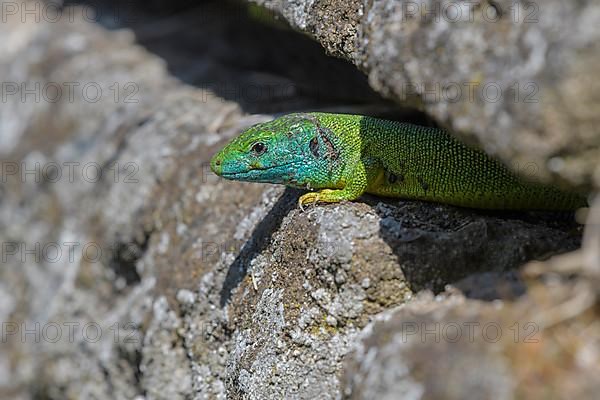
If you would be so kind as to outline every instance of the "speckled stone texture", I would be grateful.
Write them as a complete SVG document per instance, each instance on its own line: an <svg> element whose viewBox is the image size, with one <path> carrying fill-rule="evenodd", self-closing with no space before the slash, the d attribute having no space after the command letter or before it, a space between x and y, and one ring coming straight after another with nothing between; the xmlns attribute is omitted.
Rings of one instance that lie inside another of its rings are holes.
<svg viewBox="0 0 600 400"><path fill-rule="evenodd" d="M569 222L571 215L485 213L445 206L365 196L357 202L312 207L303 212L295 205L300 192L279 187L223 181L209 173L208 159L222 144L245 127L273 116L245 114L237 103L172 78L162 60L136 44L129 30L109 31L85 21L54 23L24 23L11 19L0 27L0 36L8 44L0 48L0 73L6 81L42 82L63 81L96 82L109 93L113 83L136 82L138 102L126 103L107 96L95 104L80 98L74 101L23 103L12 98L0 108L2 160L30 165L69 162L96 163L109 172L98 180L84 179L81 173L55 182L11 175L0 185L0 242L30 248L61 242L64 256L57 260L7 254L0 270L0 318L3 328L18 328L16 335L4 329L0 351L0 397L20 399L136 399L393 398L399 392L412 399L426 393L438 398L536 398L546 386L558 397L584 398L598 383L597 308L600 206L590 213L581 251L574 251L581 243L581 227ZM544 340L536 345L446 343L394 342L398 323L420 321L511 321L517 318L534 319ZM344 43L337 51L351 51L352 25L336 25L332 19L331 26ZM84 244L93 244L104 252L100 258L80 252ZM330 2L331 9L314 2L325 17L343 2ZM53 337L53 323L63 328L61 341L48 340ZM526 281L516 269L532 260ZM79 242L71 258L63 243ZM35 332L22 338L24 327ZM72 341L67 327L75 326Z"/></svg>
<svg viewBox="0 0 600 400"><path fill-rule="evenodd" d="M349 399L415 399L430 398L456 400L468 398L489 399L510 399L517 398L538 399L575 397L590 399L595 398L600 386L595 377L600 367L600 362L595 352L599 345L600 332L597 327L598 303L597 276L584 275L574 281L566 277L548 276L545 284L534 284L529 287L528 295L512 303L467 301L460 295L431 297L426 295L421 296L405 306L381 314L363 331L357 345L346 359L344 372L343 397Z"/></svg>

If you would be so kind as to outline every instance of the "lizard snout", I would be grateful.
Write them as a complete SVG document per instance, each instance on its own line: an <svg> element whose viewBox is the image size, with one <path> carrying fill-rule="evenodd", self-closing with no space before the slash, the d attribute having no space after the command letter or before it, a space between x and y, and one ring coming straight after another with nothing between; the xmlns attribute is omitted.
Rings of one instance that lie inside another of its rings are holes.
<svg viewBox="0 0 600 400"><path fill-rule="evenodd" d="M211 169L215 174L220 176L222 172L222 158L221 160L220 154L217 154L211 159L210 166Z"/></svg>

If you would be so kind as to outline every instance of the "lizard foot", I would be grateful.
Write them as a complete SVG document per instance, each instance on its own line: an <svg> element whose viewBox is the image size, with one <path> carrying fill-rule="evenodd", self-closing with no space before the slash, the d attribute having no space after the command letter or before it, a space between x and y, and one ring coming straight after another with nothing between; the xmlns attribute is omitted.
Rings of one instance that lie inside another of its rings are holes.
<svg viewBox="0 0 600 400"><path fill-rule="evenodd" d="M341 190L324 189L318 192L313 192L307 193L301 196L298 201L298 205L303 212L305 205L316 204L319 202L336 203L347 199L345 192Z"/></svg>
<svg viewBox="0 0 600 400"><path fill-rule="evenodd" d="M319 192L311 192L301 196L298 201L298 205L301 211L304 211L304 205L316 204L319 200L320 194Z"/></svg>

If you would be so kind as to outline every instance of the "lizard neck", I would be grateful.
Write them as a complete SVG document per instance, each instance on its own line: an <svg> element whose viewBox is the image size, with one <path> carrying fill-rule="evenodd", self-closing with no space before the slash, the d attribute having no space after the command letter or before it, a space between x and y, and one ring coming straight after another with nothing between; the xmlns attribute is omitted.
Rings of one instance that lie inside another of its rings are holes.
<svg viewBox="0 0 600 400"><path fill-rule="evenodd" d="M301 168L296 171L296 180L300 186L314 189L325 188L343 188L345 184L345 178L348 166L354 165L360 156L362 145L360 134L361 116L355 115L320 113L309 113L308 115L316 125L316 134L313 140L315 145L311 149L311 154L306 156L312 159L316 166L309 169Z"/></svg>
<svg viewBox="0 0 600 400"><path fill-rule="evenodd" d="M322 126L327 127L341 142L344 148L352 152L356 152L364 154L366 149L374 148L385 144L390 135L393 134L395 140L399 140L408 145L408 139L401 134L403 126L409 124L404 124L400 122L385 120L367 116L344 114L336 114L314 113L313 115L318 119Z"/></svg>
<svg viewBox="0 0 600 400"><path fill-rule="evenodd" d="M360 152L364 147L366 138L361 134L361 127L363 124L363 119L368 118L360 115L344 114L314 113L321 126L330 131L340 146L340 151L342 152L342 156L345 156L348 151Z"/></svg>

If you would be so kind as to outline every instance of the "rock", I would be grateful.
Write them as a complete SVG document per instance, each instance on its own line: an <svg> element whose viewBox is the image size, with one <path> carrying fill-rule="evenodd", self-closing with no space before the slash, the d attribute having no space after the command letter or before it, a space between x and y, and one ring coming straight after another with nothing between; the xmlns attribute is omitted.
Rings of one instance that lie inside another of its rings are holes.
<svg viewBox="0 0 600 400"><path fill-rule="evenodd" d="M371 87L400 103L419 107L464 140L475 143L523 175L544 181L552 181L580 188L600 187L600 172L596 160L600 158L600 135L596 128L600 118L600 84L596 78L596 66L600 61L600 30L597 29L600 7L596 2L568 3L558 0L547 1L541 6L535 2L504 0L491 2L479 1L460 3L444 0L396 1L328 1L324 0L288 1L258 0L254 1L279 13L296 29L311 35L330 53L350 61L368 74Z"/></svg>
<svg viewBox="0 0 600 400"><path fill-rule="evenodd" d="M593 398L600 387L595 377L600 367L600 334L597 327L599 294L598 285L600 262L598 255L600 207L595 207L588 219L586 238L580 250L556 257L546 262L531 262L524 269L528 282L526 294L511 302L497 301L493 303L470 300L453 290L436 297L424 292L411 302L380 314L361 333L359 339L345 361L343 388L344 398L423 398L457 399L466 398L529 398L533 399L562 398L574 395L583 398ZM600 197L595 205L600 205Z"/></svg>
<svg viewBox="0 0 600 400"><path fill-rule="evenodd" d="M464 299L460 295L441 298L422 296L410 304L385 312L363 331L361 341L347 359L344 372L344 399L392 399L400 397L408 399L434 398L440 399L488 398L501 399L524 398L532 399L563 398L573 394L581 398L594 398L599 386L595 376L600 366L598 332L596 327L598 298L595 285L582 280L574 281L555 281L545 285L537 284L530 288L529 295L514 302L493 304ZM594 326L588 330L582 330L582 326Z"/></svg>
<svg viewBox="0 0 600 400"><path fill-rule="evenodd" d="M249 250L250 257L243 255L242 264L249 265L249 277L244 278L230 300L230 330L239 333L235 337L235 352L229 365L230 391L251 398L271 398L291 395L292 387L301 396L337 397L341 362L359 330L377 313L411 300L413 293L425 287L443 289L446 284L478 271L506 271L518 265L525 259L539 257L561 243L576 248L578 239L538 221L534 224L515 219L475 216L470 212L448 207L402 202L393 205L374 201L371 205L356 203L316 207L303 212L295 208L285 216L272 236L264 239L258 234L258 251ZM286 210L295 205L296 196L283 195ZM402 235L390 237L389 226L400 227ZM468 243L476 238L478 244L460 246L456 243ZM288 356L298 349L300 359ZM341 272L345 277L342 283L336 278ZM370 282L367 289L362 286L366 278ZM488 282L488 287L495 287L497 282ZM482 284L478 281L476 287L483 291Z"/></svg>
<svg viewBox="0 0 600 400"><path fill-rule="evenodd" d="M300 191L265 185L221 181L209 172L208 161L217 148L245 127L273 115L245 115L241 103L173 79L163 61L135 43L128 30L108 31L83 19L21 23L18 14L0 28L8 44L0 50L0 70L8 81L45 85L72 79L81 84L94 83L112 96L93 102L80 91L71 102L67 96L54 103L44 100L27 107L13 96L0 111L3 166L17 167L14 173L4 169L0 215L3 267L0 271L0 308L5 346L0 347L0 390L18 399L113 398L338 398L344 393L385 393L385 379L366 389L349 382L365 373L354 368L365 361L357 355L343 367L359 336L368 337L373 317L399 306L429 302L431 313L418 316L424 320L441 321L446 317L485 316L495 312L495 306L461 296L483 299L513 298L531 303L530 295L515 269L524 263L578 248L582 229L555 214L478 212L453 207L365 196L357 202L312 207L303 212L295 205ZM489 379L481 390L501 397L514 390L517 364L499 359L486 348L466 351L467 362L480 354L494 364L499 380ZM424 381L399 370L407 380L401 384L406 393L443 393L434 377ZM427 363L437 348L413 350L414 364ZM550 298L538 311L566 299L552 289L535 292ZM421 289L435 292L438 298L413 301ZM125 102L128 82L136 84L135 102ZM116 81L124 90L116 102L111 87ZM347 38L353 31L339 25L335 34ZM593 366L596 359L582 355L577 362ZM62 167L60 179L50 173L49 165ZM590 293L593 283L568 293ZM588 250L577 258L593 259ZM326 16L334 10L323 7L320 12ZM442 303L453 307L434 312Z"/></svg>

